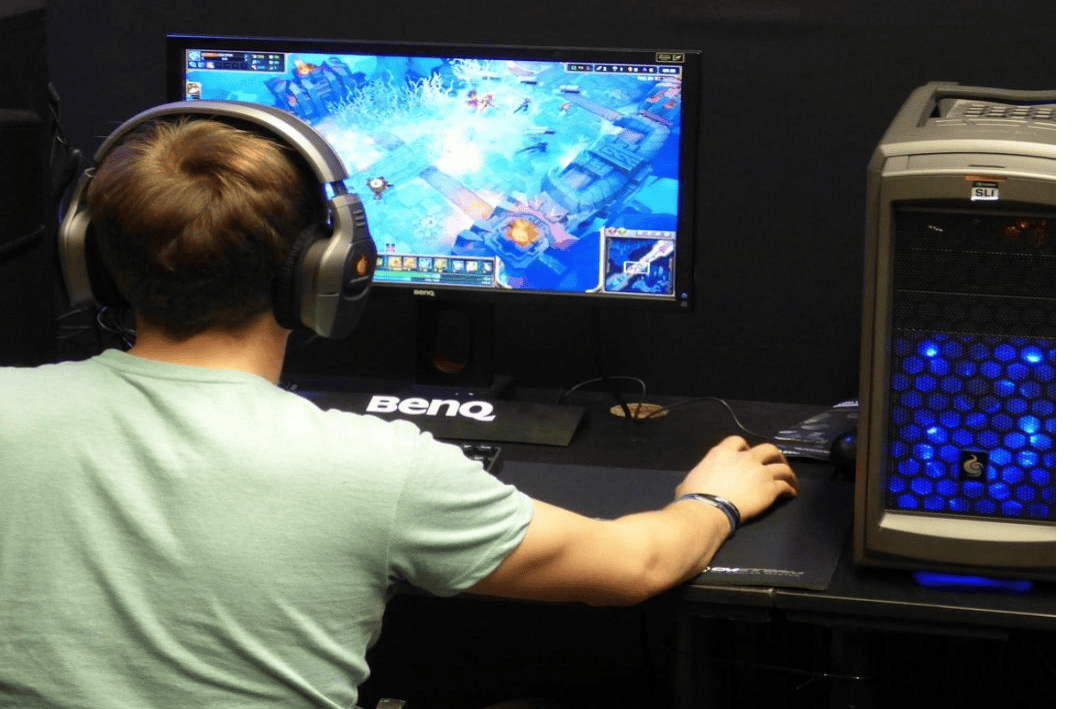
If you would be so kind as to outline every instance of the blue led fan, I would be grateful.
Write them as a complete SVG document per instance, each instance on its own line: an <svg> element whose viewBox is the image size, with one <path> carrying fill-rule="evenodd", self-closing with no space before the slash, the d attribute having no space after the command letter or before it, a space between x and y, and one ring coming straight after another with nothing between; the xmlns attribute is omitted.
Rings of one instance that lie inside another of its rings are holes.
<svg viewBox="0 0 1072 709"><path fill-rule="evenodd" d="M1056 417L1056 350L1054 341L931 333L914 337L901 335L893 341L887 472L885 493L887 509L1046 521L1056 520Z"/></svg>

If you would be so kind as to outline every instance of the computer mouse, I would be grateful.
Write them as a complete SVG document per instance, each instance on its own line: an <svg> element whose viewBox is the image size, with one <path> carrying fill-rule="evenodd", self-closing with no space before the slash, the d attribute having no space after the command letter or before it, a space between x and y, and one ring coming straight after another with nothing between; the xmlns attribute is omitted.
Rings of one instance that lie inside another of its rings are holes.
<svg viewBox="0 0 1072 709"><path fill-rule="evenodd" d="M855 477L855 470L857 446L857 433L856 429L850 429L835 437L832 441L830 447L830 461L834 468L836 473L849 477Z"/></svg>

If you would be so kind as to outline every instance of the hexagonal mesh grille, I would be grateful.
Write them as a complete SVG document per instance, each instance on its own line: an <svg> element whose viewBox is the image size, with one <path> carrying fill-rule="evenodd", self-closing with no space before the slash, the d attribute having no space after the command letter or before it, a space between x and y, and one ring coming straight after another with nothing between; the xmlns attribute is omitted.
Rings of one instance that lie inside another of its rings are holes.
<svg viewBox="0 0 1072 709"><path fill-rule="evenodd" d="M1015 214L946 209L899 209L896 214L885 458L885 496L888 509L1048 522L1056 520L1056 254L1052 214Z"/></svg>
<svg viewBox="0 0 1072 709"><path fill-rule="evenodd" d="M894 373L891 378L886 487L886 506L891 509L1048 521L1055 520L1056 421L1055 400L1056 347L1053 341L1023 338L981 337L935 333L897 336L891 351Z"/></svg>

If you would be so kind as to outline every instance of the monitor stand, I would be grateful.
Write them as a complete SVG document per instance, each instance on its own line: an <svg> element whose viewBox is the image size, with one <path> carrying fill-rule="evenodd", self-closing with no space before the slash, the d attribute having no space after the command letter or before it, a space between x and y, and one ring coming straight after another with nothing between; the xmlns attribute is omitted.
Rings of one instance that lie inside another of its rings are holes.
<svg viewBox="0 0 1072 709"><path fill-rule="evenodd" d="M508 395L512 382L510 377L498 374L496 364L496 312L493 304L468 302L444 302L431 299L418 299L415 304L415 381L421 385L463 390L482 391L492 397Z"/></svg>
<svg viewBox="0 0 1072 709"><path fill-rule="evenodd" d="M525 401L514 397L512 377L495 373L495 313L493 305L484 303L446 304L418 301L416 317L417 327L415 381L331 379L297 381L294 390L322 407L371 414L389 420L407 419L439 439L520 443L568 447L583 418L584 407L562 404Z"/></svg>

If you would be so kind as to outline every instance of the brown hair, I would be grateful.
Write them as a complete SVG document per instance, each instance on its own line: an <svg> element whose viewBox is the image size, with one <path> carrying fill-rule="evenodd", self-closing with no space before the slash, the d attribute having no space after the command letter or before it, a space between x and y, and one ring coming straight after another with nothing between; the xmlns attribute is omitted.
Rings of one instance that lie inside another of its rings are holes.
<svg viewBox="0 0 1072 709"><path fill-rule="evenodd" d="M154 123L137 131L111 151L99 166L89 188L88 203L102 258L122 294L143 320L161 327L171 336L181 340L214 327L238 327L271 307L271 283L277 264L285 257L305 222L312 218L306 180L281 144L267 137L212 120L199 119Z"/></svg>

